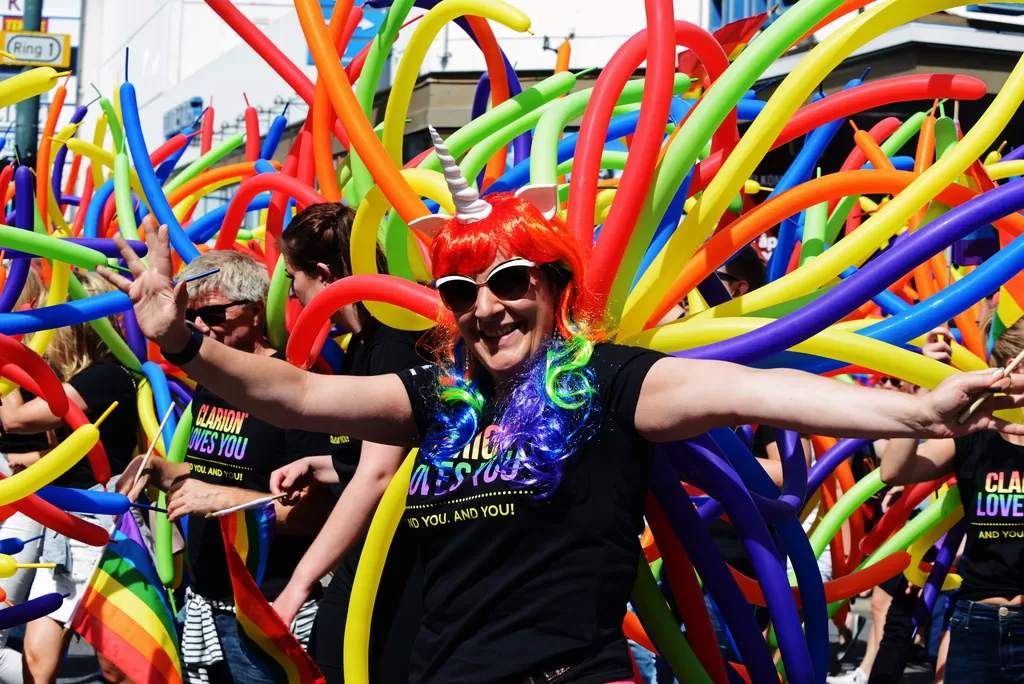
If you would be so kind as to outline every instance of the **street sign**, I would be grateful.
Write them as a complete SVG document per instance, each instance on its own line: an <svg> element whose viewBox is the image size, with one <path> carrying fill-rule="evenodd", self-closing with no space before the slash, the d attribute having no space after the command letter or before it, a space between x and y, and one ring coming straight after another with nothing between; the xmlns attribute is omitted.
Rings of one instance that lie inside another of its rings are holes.
<svg viewBox="0 0 1024 684"><path fill-rule="evenodd" d="M71 54L70 35L66 34L51 34L39 32L25 32L1 31L0 36L0 47L16 58L0 57L0 64L16 65L47 66L58 68L69 67Z"/></svg>
<svg viewBox="0 0 1024 684"><path fill-rule="evenodd" d="M2 16L2 30L18 32L23 31L24 27L24 20L22 16ZM48 33L48 18L42 18L41 21L40 31L44 33Z"/></svg>

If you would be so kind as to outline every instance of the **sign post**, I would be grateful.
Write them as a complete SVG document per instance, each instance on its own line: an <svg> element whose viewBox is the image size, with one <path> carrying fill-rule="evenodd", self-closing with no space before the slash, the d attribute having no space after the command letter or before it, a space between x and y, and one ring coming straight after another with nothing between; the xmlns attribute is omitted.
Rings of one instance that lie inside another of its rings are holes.
<svg viewBox="0 0 1024 684"><path fill-rule="evenodd" d="M0 46L14 57L14 60L0 55L0 64L32 66L49 66L55 68L65 68L69 66L71 54L70 34L52 34L30 31L5 31L0 32Z"/></svg>

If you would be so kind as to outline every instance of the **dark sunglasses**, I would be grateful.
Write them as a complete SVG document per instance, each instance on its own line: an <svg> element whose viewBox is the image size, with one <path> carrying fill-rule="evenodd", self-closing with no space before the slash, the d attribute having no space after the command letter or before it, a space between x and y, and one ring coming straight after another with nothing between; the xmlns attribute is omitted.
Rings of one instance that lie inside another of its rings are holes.
<svg viewBox="0 0 1024 684"><path fill-rule="evenodd" d="M218 305L212 305L195 309L186 309L185 317L188 322L194 324L197 319L201 318L206 325L211 327L223 324L227 319L227 310L232 307L250 304L254 302L246 300L241 300Z"/></svg>
<svg viewBox="0 0 1024 684"><path fill-rule="evenodd" d="M531 282L530 269L536 267L535 263L522 258L515 258L496 266L489 274L484 283L479 283L465 275L449 275L438 279L435 284L437 290L443 302L453 313L460 314L469 310L474 306L479 288L486 286L497 299L504 301L513 301L523 298L529 290Z"/></svg>
<svg viewBox="0 0 1024 684"><path fill-rule="evenodd" d="M888 376L881 376L879 379L877 384L881 385L887 382L895 389L901 389L903 382L901 379Z"/></svg>

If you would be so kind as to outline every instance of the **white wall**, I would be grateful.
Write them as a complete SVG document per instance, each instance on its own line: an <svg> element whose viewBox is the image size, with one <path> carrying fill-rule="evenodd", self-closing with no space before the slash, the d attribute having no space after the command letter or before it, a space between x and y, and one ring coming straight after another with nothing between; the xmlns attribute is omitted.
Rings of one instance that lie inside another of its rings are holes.
<svg viewBox="0 0 1024 684"><path fill-rule="evenodd" d="M296 98L292 90L200 0L85 0L85 50L82 67L83 83L94 82L108 97L124 72L124 47L131 47L129 75L137 89L144 131L152 148L163 141L163 114L190 97L201 96L205 105L213 95L217 129L223 121L234 122L244 111L243 91L254 106L281 110L273 103ZM573 70L595 65L603 66L624 40L647 24L641 0L518 0L514 3L532 18L535 36L517 34L492 22L496 36L512 63L521 70L551 70L556 54L542 49L543 36L548 34L555 49L570 31L575 31L570 65ZM291 1L285 0L252 0L234 3L311 79L316 79L315 68L307 65L307 48ZM448 33L449 71L483 71L485 62L476 46L454 25ZM435 39L420 72L440 71L445 36L443 31ZM702 0L675 0L676 18L700 22ZM393 70L397 67L416 25L403 29L392 53ZM306 107L291 105L288 114L291 122L305 119ZM194 147L186 154L185 161L195 156ZM415 8L411 17L423 11Z"/></svg>

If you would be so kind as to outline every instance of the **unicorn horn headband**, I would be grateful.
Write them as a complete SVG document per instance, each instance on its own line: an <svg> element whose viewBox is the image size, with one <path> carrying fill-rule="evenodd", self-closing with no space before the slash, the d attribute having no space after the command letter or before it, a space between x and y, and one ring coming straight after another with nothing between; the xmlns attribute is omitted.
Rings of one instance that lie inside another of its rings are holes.
<svg viewBox="0 0 1024 684"><path fill-rule="evenodd" d="M492 210L492 205L480 197L478 191L467 182L450 151L434 127L428 126L435 150L455 206L454 216L459 223L467 224L479 221L489 216ZM529 202L548 220L554 216L558 208L557 185L531 185L519 189L514 195ZM409 226L433 238L452 216L439 214L434 214L414 220Z"/></svg>

